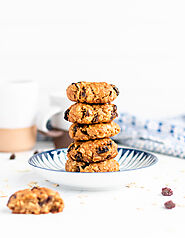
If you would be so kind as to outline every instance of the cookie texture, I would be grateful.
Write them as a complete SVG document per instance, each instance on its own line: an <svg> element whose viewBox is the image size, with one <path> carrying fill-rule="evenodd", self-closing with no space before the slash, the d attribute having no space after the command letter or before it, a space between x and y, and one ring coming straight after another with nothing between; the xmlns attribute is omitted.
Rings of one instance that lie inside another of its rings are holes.
<svg viewBox="0 0 185 238"><path fill-rule="evenodd" d="M119 90L118 89L115 85L109 84L105 82L79 82L77 83L72 83L67 89L67 95L69 99L69 100L77 102L94 103L109 103L116 99L116 98L119 94Z"/></svg>
<svg viewBox="0 0 185 238"><path fill-rule="evenodd" d="M108 123L94 124L85 125L87 124L79 124L75 123L70 126L69 130L69 134L72 139L77 140L85 140L98 139L102 138L111 137L119 133L120 132L120 128L118 124L112 121L113 122Z"/></svg>
<svg viewBox="0 0 185 238"><path fill-rule="evenodd" d="M64 207L64 203L58 192L52 190L47 188L41 187L33 187L35 188L22 190L16 192L10 197L8 202L7 205L12 211L12 213L27 214L45 214L50 213L48 212L55 213L62 212Z"/></svg>
<svg viewBox="0 0 185 238"><path fill-rule="evenodd" d="M117 156L118 153L117 148L118 147L116 143L112 140L109 138L103 138L105 139L100 139L85 141L76 141L69 146L67 156L72 159L78 161L82 161L87 163L98 162L106 160L111 159Z"/></svg>
<svg viewBox="0 0 185 238"><path fill-rule="evenodd" d="M93 124L100 123L109 122L116 118L118 115L117 110L117 106L113 104L90 104L80 103L76 103L69 107L64 114L64 119L73 123L86 124Z"/></svg>
<svg viewBox="0 0 185 238"><path fill-rule="evenodd" d="M114 159L107 160L102 162L92 163L89 164L89 163L75 161L71 159L67 159L65 167L66 171L71 172L110 172L119 171L119 163Z"/></svg>

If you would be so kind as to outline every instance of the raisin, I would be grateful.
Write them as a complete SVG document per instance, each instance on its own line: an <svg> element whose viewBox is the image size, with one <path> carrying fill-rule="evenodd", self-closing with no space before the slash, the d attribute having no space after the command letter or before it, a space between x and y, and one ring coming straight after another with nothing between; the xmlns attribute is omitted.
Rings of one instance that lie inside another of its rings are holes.
<svg viewBox="0 0 185 238"><path fill-rule="evenodd" d="M86 91L85 87L82 87L81 97L82 95L82 97L86 97Z"/></svg>
<svg viewBox="0 0 185 238"><path fill-rule="evenodd" d="M161 195L162 194L164 196L169 196L173 195L173 191L169 188L167 187L163 188L162 189Z"/></svg>
<svg viewBox="0 0 185 238"><path fill-rule="evenodd" d="M98 121L98 114L95 114L95 115L91 122L93 123L97 123Z"/></svg>
<svg viewBox="0 0 185 238"><path fill-rule="evenodd" d="M85 130L80 131L85 135L88 135L87 131Z"/></svg>
<svg viewBox="0 0 185 238"><path fill-rule="evenodd" d="M12 156L9 157L10 160L14 160L16 157L14 153L10 155Z"/></svg>
<svg viewBox="0 0 185 238"><path fill-rule="evenodd" d="M87 109L86 114L85 116L89 116L90 115L88 110Z"/></svg>
<svg viewBox="0 0 185 238"><path fill-rule="evenodd" d="M37 151L36 149L33 154L34 154L34 155L39 153L38 149Z"/></svg>
<svg viewBox="0 0 185 238"><path fill-rule="evenodd" d="M87 165L85 164L86 165L82 165L81 168L84 170Z"/></svg>
<svg viewBox="0 0 185 238"><path fill-rule="evenodd" d="M82 119L85 117L87 112L86 109L82 109L82 114L83 112L82 117Z"/></svg>
<svg viewBox="0 0 185 238"><path fill-rule="evenodd" d="M17 196L15 195L17 194L12 194L9 199L10 202L10 199L14 198L15 200Z"/></svg>
<svg viewBox="0 0 185 238"><path fill-rule="evenodd" d="M112 146L112 141L109 141L107 144L107 146Z"/></svg>
<svg viewBox="0 0 185 238"><path fill-rule="evenodd" d="M76 166L76 172L80 172L80 167L78 166Z"/></svg>
<svg viewBox="0 0 185 238"><path fill-rule="evenodd" d="M175 207L176 206L174 202L173 204L173 201L170 200L170 201L165 202L164 205L166 209L171 209Z"/></svg>
<svg viewBox="0 0 185 238"><path fill-rule="evenodd" d="M42 201L38 201L38 203L40 206L44 206L43 205L48 203L52 200L53 196L48 196L47 198Z"/></svg>
<svg viewBox="0 0 185 238"><path fill-rule="evenodd" d="M106 159L110 159L111 155L108 155L105 159L108 160Z"/></svg>
<svg viewBox="0 0 185 238"><path fill-rule="evenodd" d="M75 146L73 143L68 149L67 152L70 152Z"/></svg>
<svg viewBox="0 0 185 238"><path fill-rule="evenodd" d="M55 213L59 212L59 207L55 206L53 206L50 210L51 213Z"/></svg>
<svg viewBox="0 0 185 238"><path fill-rule="evenodd" d="M76 161L81 161L82 159L82 153L81 152L77 152L77 154L75 156Z"/></svg>
<svg viewBox="0 0 185 238"><path fill-rule="evenodd" d="M110 120L112 120L118 116L119 115L115 112L112 112L111 115Z"/></svg>
<svg viewBox="0 0 185 238"><path fill-rule="evenodd" d="M111 85L116 93L118 97L119 94L119 91L117 87L115 85Z"/></svg>
<svg viewBox="0 0 185 238"><path fill-rule="evenodd" d="M76 133L78 128L79 127L75 125L73 128L73 132L75 136Z"/></svg>
<svg viewBox="0 0 185 238"><path fill-rule="evenodd" d="M102 146L104 147L100 147L97 149L97 153L100 154L104 153L110 150L109 149L107 146Z"/></svg>
<svg viewBox="0 0 185 238"><path fill-rule="evenodd" d="M32 187L31 191L36 190L38 190L38 188L39 187L35 186L33 187Z"/></svg>
<svg viewBox="0 0 185 238"><path fill-rule="evenodd" d="M76 145L78 146L74 149L77 150L80 146L81 145Z"/></svg>
<svg viewBox="0 0 185 238"><path fill-rule="evenodd" d="M117 106L115 105L113 105L113 111L112 109L110 120L112 120L118 116L117 111Z"/></svg>
<svg viewBox="0 0 185 238"><path fill-rule="evenodd" d="M117 111L117 106L115 105L113 105L113 112Z"/></svg>
<svg viewBox="0 0 185 238"><path fill-rule="evenodd" d="M67 122L68 121L68 117L69 115L70 109L67 109L64 114L64 118Z"/></svg>

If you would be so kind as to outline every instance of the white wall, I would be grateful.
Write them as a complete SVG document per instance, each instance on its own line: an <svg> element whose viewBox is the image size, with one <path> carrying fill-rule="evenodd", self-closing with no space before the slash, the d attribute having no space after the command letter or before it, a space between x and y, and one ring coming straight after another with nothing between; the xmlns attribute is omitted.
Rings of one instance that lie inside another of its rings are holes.
<svg viewBox="0 0 185 238"><path fill-rule="evenodd" d="M115 83L120 89L121 95L118 103L121 110L150 117L167 116L184 112L185 99L184 94L185 88L184 84L185 74L185 26L184 1L177 1L161 0L151 1L147 0L133 1L122 0L118 1L87 0L33 1L6 1L0 1L0 80L15 79L36 79L40 84L42 97L50 91L64 89L70 82L85 81L104 81Z"/></svg>

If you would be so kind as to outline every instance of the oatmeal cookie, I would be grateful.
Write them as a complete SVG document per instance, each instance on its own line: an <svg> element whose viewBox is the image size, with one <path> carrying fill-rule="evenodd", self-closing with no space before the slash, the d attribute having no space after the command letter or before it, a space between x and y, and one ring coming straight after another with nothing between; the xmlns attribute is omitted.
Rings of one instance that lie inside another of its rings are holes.
<svg viewBox="0 0 185 238"><path fill-rule="evenodd" d="M69 134L72 139L77 140L83 140L98 139L102 138L111 137L119 133L120 132L120 128L118 124L112 121L113 122L108 123L94 124L88 125L82 124L78 124L76 123L72 124L70 128L69 129Z"/></svg>
<svg viewBox="0 0 185 238"><path fill-rule="evenodd" d="M69 100L77 102L94 103L109 103L116 99L116 98L119 94L119 90L118 89L115 85L109 84L105 82L79 82L77 83L72 83L67 89L67 95L69 99Z"/></svg>
<svg viewBox="0 0 185 238"><path fill-rule="evenodd" d="M103 139L92 140L86 141L76 141L69 146L67 156L72 159L77 161L81 161L89 163L94 162L98 162L106 160L111 159L117 156L118 153L117 148L118 147L116 143L112 140L109 138L105 138Z"/></svg>
<svg viewBox="0 0 185 238"><path fill-rule="evenodd" d="M67 159L65 167L66 171L71 172L110 172L119 171L119 163L114 159L107 160L102 162L90 163L90 164L88 163L75 161L71 159Z"/></svg>
<svg viewBox="0 0 185 238"><path fill-rule="evenodd" d="M35 188L22 190L16 192L10 197L8 202L7 205L12 211L12 213L27 214L45 214L51 212L51 213L55 213L62 212L64 207L64 203L59 194L59 193L50 189L42 187L33 187Z"/></svg>
<svg viewBox="0 0 185 238"><path fill-rule="evenodd" d="M83 103L75 103L65 111L64 118L64 119L73 123L86 124L93 124L98 123L109 122L116 118L118 116L117 111L117 106L113 104L101 104L103 105L97 104L91 104L91 105Z"/></svg>

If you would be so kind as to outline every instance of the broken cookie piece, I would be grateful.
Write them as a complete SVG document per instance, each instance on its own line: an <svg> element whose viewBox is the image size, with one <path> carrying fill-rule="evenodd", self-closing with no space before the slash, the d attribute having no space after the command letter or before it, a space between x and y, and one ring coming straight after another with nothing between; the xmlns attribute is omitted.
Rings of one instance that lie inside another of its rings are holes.
<svg viewBox="0 0 185 238"><path fill-rule="evenodd" d="M62 212L64 208L64 203L58 192L52 190L47 188L41 187L35 187L31 189L27 189L18 191L11 195L8 201L7 205L12 212L12 213L21 214L45 214L50 213L48 212L55 213Z"/></svg>

